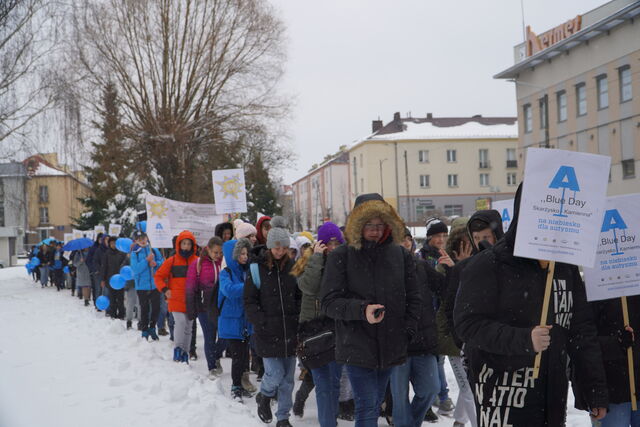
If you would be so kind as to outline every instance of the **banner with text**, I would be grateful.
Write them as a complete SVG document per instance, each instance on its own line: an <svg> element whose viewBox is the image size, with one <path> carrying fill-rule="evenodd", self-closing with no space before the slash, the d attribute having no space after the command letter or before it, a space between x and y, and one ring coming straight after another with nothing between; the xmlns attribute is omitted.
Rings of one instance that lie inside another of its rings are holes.
<svg viewBox="0 0 640 427"><path fill-rule="evenodd" d="M588 301L607 299L640 294L640 239L640 214L640 194L632 194L630 195L612 196L607 199L604 216L601 226L595 264L594 268L585 268L584 272Z"/></svg>
<svg viewBox="0 0 640 427"><path fill-rule="evenodd" d="M94 228L95 233L97 234L101 233L105 234L106 233L106 229L104 225L96 225Z"/></svg>
<svg viewBox="0 0 640 427"><path fill-rule="evenodd" d="M152 246L159 248L172 248L172 237L184 230L189 230L194 234L198 245L205 246L210 238L215 235L215 227L218 223L223 222L223 216L216 214L216 208L214 204L199 204L175 201L170 199L154 196L146 195L147 223L147 234Z"/></svg>
<svg viewBox="0 0 640 427"><path fill-rule="evenodd" d="M553 149L528 148L514 254L521 257L562 262L589 267L594 265L606 195L611 158L607 156Z"/></svg>
<svg viewBox="0 0 640 427"><path fill-rule="evenodd" d="M504 200L494 201L491 208L499 212L502 218L503 231L507 231L513 217L514 199L510 199L508 200Z"/></svg>
<svg viewBox="0 0 640 427"><path fill-rule="evenodd" d="M247 212L246 189L245 184L244 169L227 169L225 170L216 170L212 171L213 188L215 205L217 214L224 214L243 213Z"/></svg>
<svg viewBox="0 0 640 427"><path fill-rule="evenodd" d="M122 230L122 226L119 224L109 224L108 233L109 236L114 236L118 237L120 234Z"/></svg>

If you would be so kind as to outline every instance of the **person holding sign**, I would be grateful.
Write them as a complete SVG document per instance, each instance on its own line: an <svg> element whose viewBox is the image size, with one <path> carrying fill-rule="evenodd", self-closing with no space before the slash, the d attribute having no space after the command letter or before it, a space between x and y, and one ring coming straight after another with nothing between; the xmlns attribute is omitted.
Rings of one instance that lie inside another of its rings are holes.
<svg viewBox="0 0 640 427"><path fill-rule="evenodd" d="M590 307L587 302L585 288L576 266L556 262L549 314L544 326L539 326L544 296L548 262L514 256L514 249L522 189L522 184L518 190L514 204L514 216L505 237L494 246L475 255L461 273L460 287L454 309L454 320L456 332L465 344L465 352L469 360L471 381L474 386L478 421L478 425L517 426L562 426L565 422L568 385L567 364L570 357L577 377L581 379L585 392L582 397L594 419L602 419L606 413L608 395L600 348ZM534 360L540 351L542 355L539 377L534 376Z"/></svg>

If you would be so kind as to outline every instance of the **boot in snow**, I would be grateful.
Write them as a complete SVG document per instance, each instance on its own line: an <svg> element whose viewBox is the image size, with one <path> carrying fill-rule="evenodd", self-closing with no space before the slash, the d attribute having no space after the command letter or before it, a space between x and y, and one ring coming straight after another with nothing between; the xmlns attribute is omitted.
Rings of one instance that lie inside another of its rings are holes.
<svg viewBox="0 0 640 427"><path fill-rule="evenodd" d="M191 350L189 353L189 358L194 361L198 359L198 358L197 354L195 350Z"/></svg>
<svg viewBox="0 0 640 427"><path fill-rule="evenodd" d="M189 355L186 351L182 350L181 351L181 356L180 361L184 363L189 364Z"/></svg>
<svg viewBox="0 0 640 427"><path fill-rule="evenodd" d="M179 347L175 347L174 350L173 360L177 362L179 362L181 361L182 349Z"/></svg>
<svg viewBox="0 0 640 427"><path fill-rule="evenodd" d="M132 321L128 320L126 322L126 329L128 330L132 329Z"/></svg>
<svg viewBox="0 0 640 427"><path fill-rule="evenodd" d="M152 328L148 328L146 331L149 337L154 341L158 341L159 339L159 338L156 332L155 328L151 327Z"/></svg>
<svg viewBox="0 0 640 427"><path fill-rule="evenodd" d="M252 393L256 393L257 389L251 382L250 379L249 372L244 372L242 376L241 383L242 381L242 387L246 390Z"/></svg>
<svg viewBox="0 0 640 427"><path fill-rule="evenodd" d="M276 425L276 427L292 427L292 426L287 418L283 420L279 420Z"/></svg>
<svg viewBox="0 0 640 427"><path fill-rule="evenodd" d="M237 402L242 403L244 403L243 396L243 392L242 387L234 386L232 386L231 395L232 393L232 399Z"/></svg>
<svg viewBox="0 0 640 427"><path fill-rule="evenodd" d="M339 411L338 418L347 421L354 421L355 404L353 399L342 402L339 402Z"/></svg>
<svg viewBox="0 0 640 427"><path fill-rule="evenodd" d="M435 423L438 422L438 417L433 411L430 407L425 415L424 421L431 423Z"/></svg>
<svg viewBox="0 0 640 427"><path fill-rule="evenodd" d="M146 331L142 331L141 335L143 339L147 340L148 342L149 334L148 330L144 330Z"/></svg>
<svg viewBox="0 0 640 427"><path fill-rule="evenodd" d="M271 408L271 398L266 396L259 392L256 396L257 410L259 418L265 423L271 423L273 418Z"/></svg>

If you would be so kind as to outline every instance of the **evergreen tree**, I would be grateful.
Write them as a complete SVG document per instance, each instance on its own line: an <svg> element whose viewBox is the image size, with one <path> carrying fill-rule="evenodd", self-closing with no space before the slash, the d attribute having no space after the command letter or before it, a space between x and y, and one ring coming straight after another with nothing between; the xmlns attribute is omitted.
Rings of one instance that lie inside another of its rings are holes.
<svg viewBox="0 0 640 427"><path fill-rule="evenodd" d="M278 215L282 213L282 208L277 202L277 194L274 185L268 172L263 162L261 153L258 153L253 156L252 162L245 169L245 180L247 191L248 213L249 218L255 218L256 214L259 212L269 215Z"/></svg>

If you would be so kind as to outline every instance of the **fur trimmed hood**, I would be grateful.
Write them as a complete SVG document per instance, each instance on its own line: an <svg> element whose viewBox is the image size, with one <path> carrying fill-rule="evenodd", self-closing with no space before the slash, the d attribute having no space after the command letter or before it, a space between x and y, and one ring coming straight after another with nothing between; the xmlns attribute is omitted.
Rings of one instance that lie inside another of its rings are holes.
<svg viewBox="0 0 640 427"><path fill-rule="evenodd" d="M374 193L359 196L356 200L354 207L347 220L344 233L348 245L358 249L362 249L362 230L365 224L373 218L379 217L387 226L394 243L401 244L405 233L405 226L404 222L393 207L385 201L380 195Z"/></svg>

